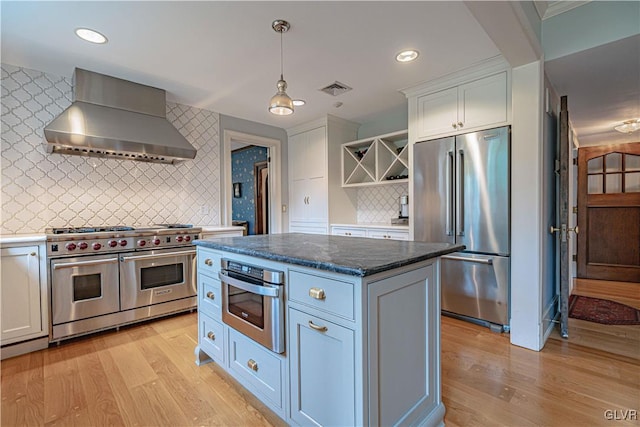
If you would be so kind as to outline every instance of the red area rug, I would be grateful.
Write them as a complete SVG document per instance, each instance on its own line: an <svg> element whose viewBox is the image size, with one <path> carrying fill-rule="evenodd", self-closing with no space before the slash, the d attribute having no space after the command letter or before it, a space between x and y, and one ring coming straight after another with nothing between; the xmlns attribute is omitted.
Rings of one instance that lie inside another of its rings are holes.
<svg viewBox="0 0 640 427"><path fill-rule="evenodd" d="M619 303L613 301L576 295L571 295L569 299L569 317L603 324L616 325L640 325L640 311L632 307Z"/></svg>

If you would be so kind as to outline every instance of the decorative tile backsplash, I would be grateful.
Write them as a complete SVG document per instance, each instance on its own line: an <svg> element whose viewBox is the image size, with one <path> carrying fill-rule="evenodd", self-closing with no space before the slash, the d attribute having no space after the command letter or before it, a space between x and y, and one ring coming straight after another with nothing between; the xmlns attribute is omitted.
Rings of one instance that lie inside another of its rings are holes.
<svg viewBox="0 0 640 427"><path fill-rule="evenodd" d="M142 226L157 223L186 223L216 225L220 223L219 208L220 202L218 113L174 103L167 103L167 118L197 150L196 159L176 165L155 164L125 160L93 158L46 153L42 128L71 104L72 91L71 80L37 71L1 64L1 95L1 215L0 234L41 232L47 227L102 225L125 225Z"/></svg>
<svg viewBox="0 0 640 427"><path fill-rule="evenodd" d="M388 185L357 188L357 223L390 223L391 218L397 218L399 214L399 200L400 196L408 194L408 183L400 183Z"/></svg>

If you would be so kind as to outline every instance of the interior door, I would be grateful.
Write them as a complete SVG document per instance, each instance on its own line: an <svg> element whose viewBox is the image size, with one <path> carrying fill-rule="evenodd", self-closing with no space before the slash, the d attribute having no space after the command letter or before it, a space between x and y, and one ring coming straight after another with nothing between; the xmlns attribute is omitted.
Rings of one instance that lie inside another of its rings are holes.
<svg viewBox="0 0 640 427"><path fill-rule="evenodd" d="M567 95L561 98L559 142L558 182L558 189L557 208L558 210L556 226L551 226L550 233L558 233L559 244L555 247L559 249L560 314L561 312L560 331L562 337L568 337L568 310L569 288L569 249L568 245L569 233L575 230L568 228L569 214L569 118L567 106Z"/></svg>
<svg viewBox="0 0 640 427"><path fill-rule="evenodd" d="M640 142L626 144L581 148L578 152L578 222L581 234L578 239L578 278L631 282L640 282Z"/></svg>

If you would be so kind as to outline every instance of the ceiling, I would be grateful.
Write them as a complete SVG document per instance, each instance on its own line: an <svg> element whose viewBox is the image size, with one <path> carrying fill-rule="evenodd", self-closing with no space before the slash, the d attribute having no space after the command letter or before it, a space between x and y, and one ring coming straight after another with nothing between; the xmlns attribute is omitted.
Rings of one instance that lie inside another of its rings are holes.
<svg viewBox="0 0 640 427"><path fill-rule="evenodd" d="M362 124L407 107L405 96L399 90L456 71L501 53L462 1L361 2L266 1L132 2L59 2L1 1L2 62L71 78L74 66L165 89L168 100L286 129L330 113ZM545 70L559 95L568 95L570 116L581 145L637 141L637 136L617 133L611 128L623 120L640 116L640 39L640 35L545 62ZM274 116L267 111L269 99L275 94L280 71L280 36L270 27L273 19L287 19L292 28L283 35L284 55L284 75L290 97L306 99L307 103L290 116ZM97 29L108 37L109 43L100 46L87 43L75 36L74 29L81 26ZM561 13L587 2L547 2L541 11L543 16ZM338 80L354 89L334 98L318 90ZM421 54L415 62L402 64L394 60L395 54L405 48L416 48Z"/></svg>
<svg viewBox="0 0 640 427"><path fill-rule="evenodd" d="M283 128L287 128L322 116L327 113L363 123L406 105L406 98L399 90L466 67L500 53L462 2L161 2L2 2L2 62L71 78L74 66L165 89L169 100ZM280 36L270 27L273 19L287 19L292 27L284 36L284 74L290 97L306 99L307 104L286 117L274 116L267 111L269 100L275 93L280 71ZM106 45L94 45L81 40L73 32L80 25L100 31L110 40ZM318 91L337 80L353 88L350 92L334 97ZM416 61L402 64L395 61L395 54L406 48L419 49L420 55ZM344 103L340 108L333 107L336 102Z"/></svg>

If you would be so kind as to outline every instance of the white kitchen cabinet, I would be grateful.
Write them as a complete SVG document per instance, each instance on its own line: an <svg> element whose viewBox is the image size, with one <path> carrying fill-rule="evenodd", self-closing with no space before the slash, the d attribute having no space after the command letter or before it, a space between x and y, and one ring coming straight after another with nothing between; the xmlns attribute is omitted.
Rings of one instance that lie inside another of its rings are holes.
<svg viewBox="0 0 640 427"><path fill-rule="evenodd" d="M3 346L3 357L8 357L41 348L45 348L48 344L48 324L46 267L44 259L46 252L44 245L18 246L12 247L2 247L1 252L2 269L0 286L1 314L1 325L0 342ZM20 350L4 348L4 346L40 338L37 343L25 346Z"/></svg>
<svg viewBox="0 0 640 427"><path fill-rule="evenodd" d="M344 426L357 425L355 414L355 332L349 329L317 316L290 308L289 313L290 360L291 372L290 380L291 412L291 419L300 425Z"/></svg>
<svg viewBox="0 0 640 427"><path fill-rule="evenodd" d="M351 237L364 237L381 239L400 240L409 240L409 233L408 226L387 227L360 225L349 226L341 225L331 225L331 234L336 235L341 235Z"/></svg>
<svg viewBox="0 0 640 427"><path fill-rule="evenodd" d="M508 90L507 71L499 73L468 82L457 86L417 96L415 101L417 110L417 140L429 139L438 136L471 132L477 130L508 124Z"/></svg>
<svg viewBox="0 0 640 427"><path fill-rule="evenodd" d="M310 232L327 233L330 218L343 218L343 220L354 220L356 215L355 194L347 192L341 188L340 176L340 144L346 141L355 139L358 125L332 116L326 117L288 130L289 192L289 230L293 232Z"/></svg>

